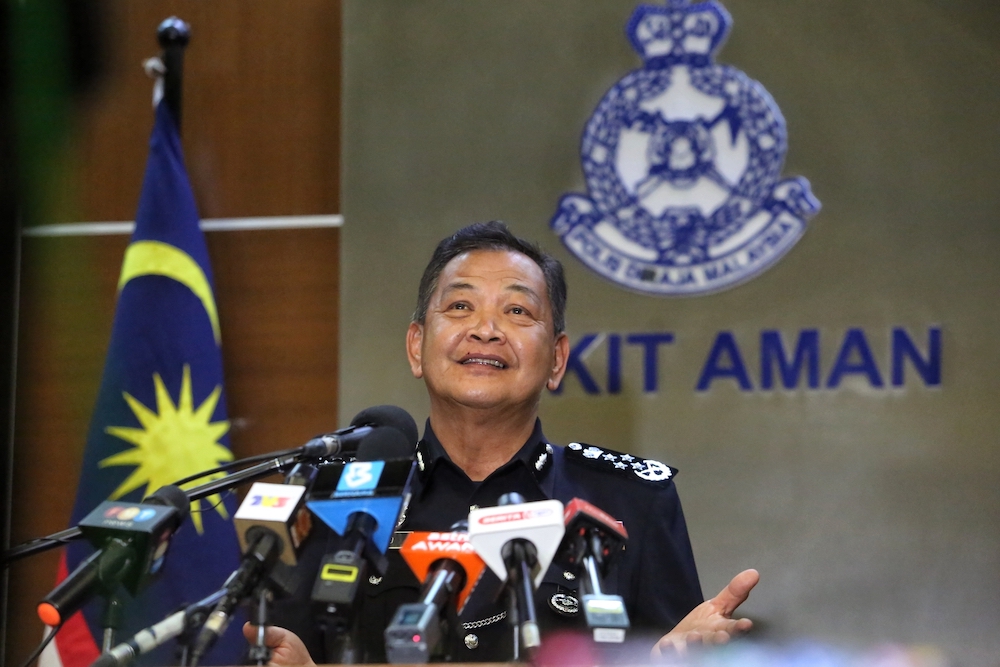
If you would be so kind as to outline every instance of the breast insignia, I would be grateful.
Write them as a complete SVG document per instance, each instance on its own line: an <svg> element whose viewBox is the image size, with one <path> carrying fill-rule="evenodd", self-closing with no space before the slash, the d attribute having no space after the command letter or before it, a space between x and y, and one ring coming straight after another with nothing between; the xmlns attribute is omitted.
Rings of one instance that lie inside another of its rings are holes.
<svg viewBox="0 0 1000 667"><path fill-rule="evenodd" d="M624 476L639 479L650 482L666 482L673 478L677 470L659 461L639 458L631 455L600 448L590 445L574 442L566 446L566 458L596 469L603 470Z"/></svg>

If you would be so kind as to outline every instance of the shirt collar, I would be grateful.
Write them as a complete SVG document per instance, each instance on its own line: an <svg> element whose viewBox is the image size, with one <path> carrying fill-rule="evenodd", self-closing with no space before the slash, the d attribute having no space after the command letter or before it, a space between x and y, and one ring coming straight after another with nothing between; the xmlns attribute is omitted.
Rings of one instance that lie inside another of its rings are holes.
<svg viewBox="0 0 1000 667"><path fill-rule="evenodd" d="M536 418L533 430L526 442L511 459L501 469L517 462L524 464L539 485L545 479L552 467L553 449L542 432L540 420ZM418 469L418 474L424 483L428 480L436 467L444 462L455 466L434 432L428 419L425 425L424 436L417 446L416 452Z"/></svg>

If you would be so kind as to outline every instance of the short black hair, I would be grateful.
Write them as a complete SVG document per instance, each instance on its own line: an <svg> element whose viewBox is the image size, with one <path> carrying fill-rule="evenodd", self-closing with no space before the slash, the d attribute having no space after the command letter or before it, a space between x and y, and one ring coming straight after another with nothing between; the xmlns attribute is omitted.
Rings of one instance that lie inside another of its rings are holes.
<svg viewBox="0 0 1000 667"><path fill-rule="evenodd" d="M565 313L567 290L563 267L559 261L542 250L534 243L515 236L501 220L482 223L476 223L463 228L441 241L436 248L421 278L413 321L420 324L424 323L430 300L437 287L440 274L451 260L464 253L477 250L504 251L518 252L532 259L540 268L545 278L548 296L552 309L554 329L557 335L565 330Z"/></svg>

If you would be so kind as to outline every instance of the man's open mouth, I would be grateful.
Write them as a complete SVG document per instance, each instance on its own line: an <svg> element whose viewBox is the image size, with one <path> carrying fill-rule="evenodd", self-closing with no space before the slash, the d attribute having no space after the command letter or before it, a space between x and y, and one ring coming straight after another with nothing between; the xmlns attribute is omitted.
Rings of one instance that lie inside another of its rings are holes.
<svg viewBox="0 0 1000 667"><path fill-rule="evenodd" d="M502 361L495 359L479 357L471 357L461 361L462 365L475 364L488 366L492 366L497 368L504 369L507 367Z"/></svg>

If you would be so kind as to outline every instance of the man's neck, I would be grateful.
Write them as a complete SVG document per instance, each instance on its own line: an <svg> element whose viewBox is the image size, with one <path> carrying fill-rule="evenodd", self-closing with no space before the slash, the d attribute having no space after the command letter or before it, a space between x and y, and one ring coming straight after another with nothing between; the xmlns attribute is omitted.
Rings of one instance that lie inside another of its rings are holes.
<svg viewBox="0 0 1000 667"><path fill-rule="evenodd" d="M451 405L431 405L430 422L435 434L452 461L474 481L481 481L510 460L519 451L533 431L537 415L537 408L528 411L504 412L474 409Z"/></svg>

